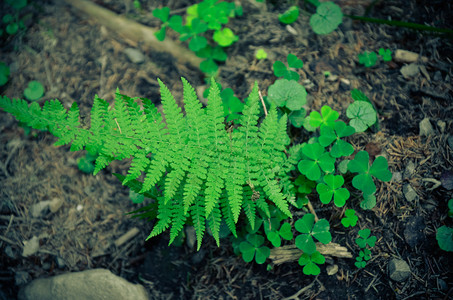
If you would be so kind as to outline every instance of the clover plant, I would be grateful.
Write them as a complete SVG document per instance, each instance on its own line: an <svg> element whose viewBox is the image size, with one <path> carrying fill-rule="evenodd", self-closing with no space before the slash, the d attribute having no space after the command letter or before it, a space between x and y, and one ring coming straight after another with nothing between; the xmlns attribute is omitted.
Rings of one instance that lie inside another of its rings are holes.
<svg viewBox="0 0 453 300"><path fill-rule="evenodd" d="M380 48L378 54L382 57L383 61L391 61L392 59L392 51L389 49Z"/></svg>
<svg viewBox="0 0 453 300"><path fill-rule="evenodd" d="M274 84L269 87L268 94L268 100L275 104L279 107L285 107L292 111L302 110L302 108L306 103L307 92L303 86L292 80L282 79L278 79Z"/></svg>
<svg viewBox="0 0 453 300"><path fill-rule="evenodd" d="M346 113L347 117L351 119L350 124L354 128L356 132L363 132L377 122L377 114L372 104L364 101L356 101L348 106Z"/></svg>
<svg viewBox="0 0 453 300"><path fill-rule="evenodd" d="M234 3L214 0L205 0L187 8L186 13L185 24L182 16L176 15L170 17L170 10L167 6L153 10L153 16L160 19L163 23L159 31L155 33L158 40L163 41L166 35L166 30L168 27L180 34L180 41L188 41L189 49L195 52L197 56L206 59L200 63L200 69L203 73L214 75L218 69L217 62L222 62L227 59L227 55L221 48L228 47L239 39L229 28L221 28L229 22L229 18L242 15L242 9L240 6L236 7ZM218 44L214 46L209 44L205 33L212 30L212 40Z"/></svg>
<svg viewBox="0 0 453 300"><path fill-rule="evenodd" d="M20 30L24 30L25 26L23 20L20 20L19 15L21 10L27 6L27 0L4 0L13 10L13 12L5 14L2 18L2 23L6 26L4 30L0 28L0 36L5 32L10 35L14 35Z"/></svg>
<svg viewBox="0 0 453 300"><path fill-rule="evenodd" d="M299 7L295 6L292 6L286 10L283 14L279 14L278 17L278 19L281 23L286 24L290 24L294 23L297 19L299 15Z"/></svg>
<svg viewBox="0 0 453 300"><path fill-rule="evenodd" d="M359 63L365 66L366 67L370 67L375 66L375 65L377 61L377 54L374 52L363 51L365 52L358 54Z"/></svg>
<svg viewBox="0 0 453 300"><path fill-rule="evenodd" d="M303 62L295 55L290 53L287 57L287 61L288 67L281 61L277 60L273 65L274 75L277 77L283 77L284 79L297 81L301 78L300 77L298 73L292 70L293 69L303 68Z"/></svg>
<svg viewBox="0 0 453 300"><path fill-rule="evenodd" d="M270 254L270 248L266 246L263 246L264 241L264 237L260 235L256 234L249 234L246 236L246 240L241 242L239 247L241 254L242 252L242 257L245 262L251 262L255 258L256 264L263 264L267 258Z"/></svg>
<svg viewBox="0 0 453 300"><path fill-rule="evenodd" d="M317 34L321 35L328 34L335 30L342 22L343 14L340 7L336 4L330 1L326 2L319 3L318 1L308 1L317 6L316 13L311 16L309 23L313 31Z"/></svg>
<svg viewBox="0 0 453 300"><path fill-rule="evenodd" d="M328 106L324 105L321 109L321 113L320 113L316 111L312 111L310 114L309 121L310 125L316 128L316 127L325 126L333 127L335 122L338 118L339 117L339 113L333 110Z"/></svg>
<svg viewBox="0 0 453 300"><path fill-rule="evenodd" d="M220 95L222 99L224 110L224 116L226 117L226 121L229 122L238 119L244 107L244 105L238 98L234 96L234 93L232 89L228 88L227 88L223 90L222 91Z"/></svg>
<svg viewBox="0 0 453 300"><path fill-rule="evenodd" d="M356 258L355 266L360 269L360 268L364 268L366 266L366 262L371 259L371 250L367 249L364 249L359 251L359 255Z"/></svg>
<svg viewBox="0 0 453 300"><path fill-rule="evenodd" d="M44 90L45 92L43 85L38 81L31 81L28 83L28 87L24 90L24 95L28 100L33 101L39 100L44 94Z"/></svg>
<svg viewBox="0 0 453 300"><path fill-rule="evenodd" d="M384 157L380 156L375 159L371 166L369 163L369 156L368 152L364 151L359 151L355 156L353 160L348 163L348 170L353 173L359 173L353 178L352 183L354 187L362 191L364 195L373 195L376 191L376 186L373 181L373 177L385 182L390 181L392 177L392 173L388 169L388 165L387 161Z"/></svg>
<svg viewBox="0 0 453 300"><path fill-rule="evenodd" d="M327 174L323 179L324 183L319 183L316 188L317 191L320 197L320 201L324 204L329 204L333 197L334 203L337 207L342 207L345 205L346 201L350 196L349 192L346 188L342 188L343 183L344 185L344 180L343 176L339 175Z"/></svg>
<svg viewBox="0 0 453 300"><path fill-rule="evenodd" d="M343 121L339 121L335 122L333 128L329 126L322 126L320 130L320 135L318 141L323 147L327 147L333 143L332 147L330 151L331 156L337 158L344 156L348 156L352 154L354 150L352 145L345 141L341 139L355 133L355 129L351 126L347 125ZM317 124L317 115L314 122Z"/></svg>
<svg viewBox="0 0 453 300"><path fill-rule="evenodd" d="M327 173L332 173L335 169L334 162L335 164L335 158L332 157L329 152L326 152L324 147L323 147L318 143L314 143L312 144L306 144L302 149L305 158L300 161L298 165L298 168L301 173L305 175L308 179L316 181L321 177L321 170Z"/></svg>
<svg viewBox="0 0 453 300"><path fill-rule="evenodd" d="M261 60L266 59L267 57L267 53L264 49L260 48L261 49L257 49L257 52L256 50L255 55L256 59Z"/></svg>
<svg viewBox="0 0 453 300"><path fill-rule="evenodd" d="M444 251L453 252L453 228L444 225L437 229L436 238L438 242L439 247Z"/></svg>
<svg viewBox="0 0 453 300"><path fill-rule="evenodd" d="M370 236L371 234L371 230L367 228L361 230L359 230L358 235L359 233L359 237L355 240L357 245L361 248L366 248L367 245L371 247L374 247L377 239L376 236Z"/></svg>
<svg viewBox="0 0 453 300"><path fill-rule="evenodd" d="M345 212L345 217L341 219L341 223L342 223L344 227L353 227L357 224L358 220L358 217L354 209L347 209Z"/></svg>

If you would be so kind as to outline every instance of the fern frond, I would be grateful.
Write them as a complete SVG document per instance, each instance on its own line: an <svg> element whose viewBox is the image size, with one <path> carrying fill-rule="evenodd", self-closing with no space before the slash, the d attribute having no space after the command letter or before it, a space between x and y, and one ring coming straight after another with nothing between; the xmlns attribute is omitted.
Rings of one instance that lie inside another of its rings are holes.
<svg viewBox="0 0 453 300"><path fill-rule="evenodd" d="M217 202L211 210L211 213L206 217L210 231L216 242L217 246L221 245L220 244L220 240L219 238L221 219L221 213L219 207L219 203Z"/></svg>
<svg viewBox="0 0 453 300"><path fill-rule="evenodd" d="M158 205L157 203L158 208L157 217L158 221L157 221L148 237L145 239L147 240L153 237L158 235L164 231L169 227L172 222L173 208L171 204L169 203L165 203L163 197L161 197L157 199Z"/></svg>
<svg viewBox="0 0 453 300"><path fill-rule="evenodd" d="M237 238L236 226L236 222L234 221L234 217L232 212L228 201L226 195L222 195L220 199L220 205L223 217L227 226L231 232L232 232L233 236Z"/></svg>
<svg viewBox="0 0 453 300"><path fill-rule="evenodd" d="M179 234L183 228L189 214L184 212L184 206L176 200L173 200L172 205L173 215L171 223L170 236L169 245L174 241ZM182 197L181 193L178 193L180 198L181 197ZM172 202L167 202L170 203Z"/></svg>
<svg viewBox="0 0 453 300"><path fill-rule="evenodd" d="M256 213L256 204L254 195L254 191L248 186L247 186L243 189L245 189L244 194L244 198L242 206L249 223L251 226L252 230L254 229Z"/></svg>
<svg viewBox="0 0 453 300"><path fill-rule="evenodd" d="M201 201L196 202L191 208L191 214L193 222L193 225L195 229L197 240L197 251L200 249L206 226L205 223L205 217L204 206L203 206Z"/></svg>

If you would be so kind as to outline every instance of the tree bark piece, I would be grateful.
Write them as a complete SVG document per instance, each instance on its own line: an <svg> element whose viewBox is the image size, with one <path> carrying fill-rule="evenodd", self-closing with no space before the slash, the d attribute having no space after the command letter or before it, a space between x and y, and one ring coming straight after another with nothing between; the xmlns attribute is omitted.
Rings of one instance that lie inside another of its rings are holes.
<svg viewBox="0 0 453 300"><path fill-rule="evenodd" d="M180 64L188 64L197 68L198 69L202 60L187 48L183 47L179 44L172 41L168 38L161 42L154 36L155 30L131 20L128 19L98 5L86 0L64 0L65 2L81 12L85 16L87 16L95 20L117 34L120 37L133 46L137 46L138 42L142 42L146 50L151 50L162 52L166 52L172 55Z"/></svg>
<svg viewBox="0 0 453 300"><path fill-rule="evenodd" d="M289 245L271 249L270 258L275 266L287 262L297 261L303 253L303 251L299 249L294 245ZM323 244L321 243L316 243L316 247L319 252L323 255L327 256L331 256L343 258L352 258L352 254L344 247L336 243Z"/></svg>

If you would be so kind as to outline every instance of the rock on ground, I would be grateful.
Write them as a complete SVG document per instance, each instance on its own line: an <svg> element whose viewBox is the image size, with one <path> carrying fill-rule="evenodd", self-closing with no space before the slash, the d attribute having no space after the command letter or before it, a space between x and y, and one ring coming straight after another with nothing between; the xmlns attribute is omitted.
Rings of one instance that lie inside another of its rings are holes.
<svg viewBox="0 0 453 300"><path fill-rule="evenodd" d="M122 278L115 275L106 269L94 269L85 271L65 274L43 279L36 279L21 289L18 296L18 300L52 300L56 299L75 300L102 300L106 299L111 300L122 300L126 299L145 300L149 299L146 291L144 287L140 285L131 283Z"/></svg>
<svg viewBox="0 0 453 300"><path fill-rule="evenodd" d="M405 281L411 275L411 271L409 265L403 260L393 258L388 264L388 270L389 276L392 280L400 282Z"/></svg>

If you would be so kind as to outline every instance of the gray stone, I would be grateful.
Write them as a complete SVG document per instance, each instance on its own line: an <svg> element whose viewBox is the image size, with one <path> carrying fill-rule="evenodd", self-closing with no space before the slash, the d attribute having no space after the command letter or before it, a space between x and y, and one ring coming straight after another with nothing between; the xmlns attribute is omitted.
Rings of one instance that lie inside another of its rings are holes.
<svg viewBox="0 0 453 300"><path fill-rule="evenodd" d="M30 240L26 241L24 241L24 245L23 249L22 256L27 257L32 255L36 253L39 249L39 238L35 236L33 236Z"/></svg>
<svg viewBox="0 0 453 300"><path fill-rule="evenodd" d="M426 226L423 217L419 216L414 216L407 221L406 226L404 232L404 236L406 241L409 245L412 248L421 243L425 238L423 232Z"/></svg>
<svg viewBox="0 0 453 300"><path fill-rule="evenodd" d="M404 281L409 278L410 274L411 276L411 271L409 265L403 260L392 258L388 264L388 270L389 276L392 280L400 282Z"/></svg>
<svg viewBox="0 0 453 300"><path fill-rule="evenodd" d="M400 69L400 73L407 79L414 77L419 74L419 65L414 63L409 64L404 66Z"/></svg>
<svg viewBox="0 0 453 300"><path fill-rule="evenodd" d="M402 180L402 173L400 172L394 172L391 180L393 182L401 182Z"/></svg>
<svg viewBox="0 0 453 300"><path fill-rule="evenodd" d="M403 186L403 192L406 199L410 202L411 202L417 199L418 197L418 196L416 192L410 184L407 184Z"/></svg>
<svg viewBox="0 0 453 300"><path fill-rule="evenodd" d="M108 270L104 269L95 269L79 272L69 273L48 278L34 280L19 291L18 300L48 300L53 299L76 300L82 299L99 300L107 299L112 300L134 299L135 300L149 300L148 296L144 287L140 285L131 283L122 278L115 275Z"/></svg>
<svg viewBox="0 0 453 300"><path fill-rule="evenodd" d="M196 241L196 232L194 227L192 226L186 226L185 229L186 239L186 243L189 248L192 249L194 248Z"/></svg>
<svg viewBox="0 0 453 300"><path fill-rule="evenodd" d="M60 257L57 256L55 259L55 260L57 264L58 268L63 269L66 265L65 261Z"/></svg>
<svg viewBox="0 0 453 300"><path fill-rule="evenodd" d="M27 283L32 279L29 273L24 271L17 271L15 274L15 283L18 287L19 286L23 285Z"/></svg>
<svg viewBox="0 0 453 300"><path fill-rule="evenodd" d="M446 122L442 121L443 120L438 120L437 124L441 133L444 133L446 128Z"/></svg>
<svg viewBox="0 0 453 300"><path fill-rule="evenodd" d="M131 62L139 64L144 62L145 58L144 54L140 51L138 49L132 48L127 48L123 50Z"/></svg>
<svg viewBox="0 0 453 300"><path fill-rule="evenodd" d="M45 214L47 211L51 202L52 201L45 200L47 201L41 201L31 206L30 210L32 217L37 218L38 218Z"/></svg>
<svg viewBox="0 0 453 300"><path fill-rule="evenodd" d="M404 179L410 179L413 175L415 173L415 169L416 167L413 161L409 161L404 172Z"/></svg>
<svg viewBox="0 0 453 300"><path fill-rule="evenodd" d="M49 205L50 211L53 213L57 212L61 207L63 205L64 201L62 198L54 198L50 201Z"/></svg>
<svg viewBox="0 0 453 300"><path fill-rule="evenodd" d="M442 79L442 75L440 71L436 71L434 74L433 79L435 81L442 81L443 77Z"/></svg>
<svg viewBox="0 0 453 300"><path fill-rule="evenodd" d="M428 118L424 118L419 124L419 128L420 130L419 135L421 136L425 136L434 135L434 131L433 127L430 122L430 119Z"/></svg>

